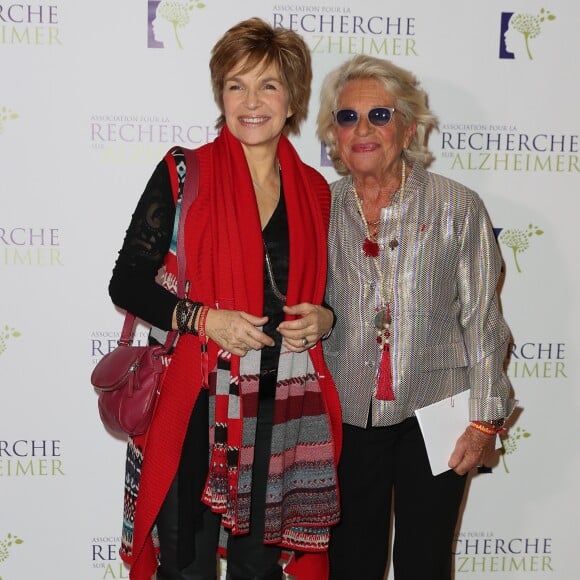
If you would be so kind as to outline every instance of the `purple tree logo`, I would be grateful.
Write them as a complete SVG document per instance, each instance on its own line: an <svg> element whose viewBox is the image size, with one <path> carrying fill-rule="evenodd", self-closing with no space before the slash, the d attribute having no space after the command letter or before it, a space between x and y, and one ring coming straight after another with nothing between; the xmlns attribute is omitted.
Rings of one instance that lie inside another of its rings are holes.
<svg viewBox="0 0 580 580"><path fill-rule="evenodd" d="M529 60L533 60L530 44L530 40L538 37L542 31L542 25L547 21L551 21L555 20L556 16L548 10L541 8L539 13L535 15L524 13L511 13L503 13L502 20L505 32L503 35L504 51L500 51L500 58L514 58L515 47L519 44L518 39L520 34L523 36L524 46Z"/></svg>
<svg viewBox="0 0 580 580"><path fill-rule="evenodd" d="M182 40L179 32L191 22L191 12L195 9L201 9L205 8L205 4L199 0L161 0L155 5L149 7L150 13L151 25L155 43L161 43L155 47L166 47L173 44L180 49L184 49ZM153 8L156 14L151 14ZM150 38L150 46L154 46L153 45Z"/></svg>

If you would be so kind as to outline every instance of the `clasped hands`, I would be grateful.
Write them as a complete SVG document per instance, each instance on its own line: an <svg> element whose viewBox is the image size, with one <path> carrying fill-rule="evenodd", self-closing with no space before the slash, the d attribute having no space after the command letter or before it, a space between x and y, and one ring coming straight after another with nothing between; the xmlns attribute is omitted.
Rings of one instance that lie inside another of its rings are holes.
<svg viewBox="0 0 580 580"><path fill-rule="evenodd" d="M258 317L242 311L210 309L207 317L205 330L208 337L221 347L235 355L243 357L251 350L258 350L275 344L274 340L260 329L268 320L267 316ZM292 306L284 306L284 313L298 318L284 321L276 328L283 338L282 342L291 352L303 352L317 343L320 338L331 330L334 318L332 311L324 307L308 303L302 303Z"/></svg>

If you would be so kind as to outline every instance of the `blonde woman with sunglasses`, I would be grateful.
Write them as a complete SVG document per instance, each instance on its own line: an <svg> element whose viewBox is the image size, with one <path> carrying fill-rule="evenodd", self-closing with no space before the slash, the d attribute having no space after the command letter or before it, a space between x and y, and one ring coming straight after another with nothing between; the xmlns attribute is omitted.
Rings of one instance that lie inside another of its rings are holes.
<svg viewBox="0 0 580 580"><path fill-rule="evenodd" d="M329 271L326 301L335 311L337 323L323 350L338 389L343 413L343 449L339 464L342 518L330 535L331 580L383 580L387 563L392 512L395 521L393 559L395 580L451 580L452 543L468 473L493 452L496 435L515 405L503 367L510 333L500 312L496 289L501 272L501 260L490 220L480 197L463 185L424 169L431 159L426 137L437 122L427 105L427 96L413 75L388 61L362 55L352 58L327 76L322 89L317 131L342 179L332 184L332 202L329 241ZM415 411L469 389L469 416L449 458L448 471L433 476Z"/></svg>

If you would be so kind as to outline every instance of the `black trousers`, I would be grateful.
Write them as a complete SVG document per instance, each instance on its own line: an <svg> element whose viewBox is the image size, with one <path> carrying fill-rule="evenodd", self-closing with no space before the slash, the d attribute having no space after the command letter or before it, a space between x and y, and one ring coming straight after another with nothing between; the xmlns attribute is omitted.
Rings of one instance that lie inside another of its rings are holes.
<svg viewBox="0 0 580 580"><path fill-rule="evenodd" d="M227 578L233 580L281 580L282 570L279 564L281 549L263 544L264 529L266 485L271 445L274 398L261 400L258 414L252 484L250 534L228 537L227 550ZM177 476L172 485L158 517L157 523L160 545L160 565L157 572L157 580L217 580L217 552L221 517L206 508L195 532L195 560L184 569L179 570L177 549L179 529L178 522L178 492L179 480Z"/></svg>
<svg viewBox="0 0 580 580"><path fill-rule="evenodd" d="M416 418L410 418L395 426L360 428L344 424L343 447L338 469L342 515L341 522L331 530L330 545L331 580L383 580L388 559L391 507L394 512L393 566L396 580L450 580L452 567L452 542L467 478L450 471L434 477L430 470L422 436Z"/></svg>

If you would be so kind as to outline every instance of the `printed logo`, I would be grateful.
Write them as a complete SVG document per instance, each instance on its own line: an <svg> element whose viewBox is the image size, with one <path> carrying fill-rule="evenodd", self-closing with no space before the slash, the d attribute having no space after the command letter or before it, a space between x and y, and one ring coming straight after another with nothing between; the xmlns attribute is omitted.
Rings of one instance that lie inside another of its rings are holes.
<svg viewBox="0 0 580 580"><path fill-rule="evenodd" d="M21 45L46 47L47 46L62 45L60 37L58 6L54 4L46 4L6 3L0 4L0 45Z"/></svg>
<svg viewBox="0 0 580 580"><path fill-rule="evenodd" d="M533 224L529 224L527 230L514 228L502 230L498 237L499 242L511 249L514 262L518 273L522 272L518 259L518 255L528 250L533 236L541 236L544 232L539 228Z"/></svg>
<svg viewBox="0 0 580 580"><path fill-rule="evenodd" d="M545 22L555 20L556 16L548 10L541 8L540 12L536 15L521 13L505 12L501 13L500 40L499 59L507 59L524 58L524 52L529 60L534 60L531 49L530 40L537 38L542 33L542 26Z"/></svg>
<svg viewBox="0 0 580 580"><path fill-rule="evenodd" d="M125 163L157 163L174 144L190 148L197 148L215 139L219 133L214 126L202 123L184 123L176 122L165 115L149 114L101 114L91 114L88 130L90 145L90 149L103 155L106 161Z"/></svg>
<svg viewBox="0 0 580 580"><path fill-rule="evenodd" d="M478 575L489 572L553 572L557 567L553 565L552 554L552 537L527 537L520 535L509 537L496 536L492 531L465 531L458 534L454 542L455 568L455 573L474 573Z"/></svg>
<svg viewBox="0 0 580 580"><path fill-rule="evenodd" d="M516 125L503 123L499 124L451 122L443 125L441 131L440 157L453 170L500 172L518 172L533 173L542 172L565 173L576 173L580 172L579 138L578 134L566 133L552 133L540 131L528 132L518 129Z"/></svg>
<svg viewBox="0 0 580 580"><path fill-rule="evenodd" d="M336 54L345 55L366 54L383 58L419 56L416 44L416 19L412 17L381 14L362 15L358 13L353 14L351 6L283 4L278 4L273 7L273 26L290 29L302 35L310 46L312 54Z"/></svg>
<svg viewBox="0 0 580 580"><path fill-rule="evenodd" d="M17 119L19 117L17 113L10 109L4 106L0 107L0 135L2 135L6 128L6 123L13 120Z"/></svg>
<svg viewBox="0 0 580 580"><path fill-rule="evenodd" d="M61 232L59 228L45 227L24 226L6 227L0 226L0 267L5 266L52 267L63 266L60 238Z"/></svg>
<svg viewBox="0 0 580 580"><path fill-rule="evenodd" d="M17 338L21 336L19 332L13 328L7 325L0 331L0 356L7 350L8 344L9 339L13 338Z"/></svg>
<svg viewBox="0 0 580 580"><path fill-rule="evenodd" d="M111 536L100 536L92 538L91 545L91 566L93 573L89 576L95 580L129 580L129 569L122 560L119 554L121 539L119 536L109 535ZM218 565L218 580L226 580L225 569L225 562L221 558Z"/></svg>
<svg viewBox="0 0 580 580"><path fill-rule="evenodd" d="M566 356L566 344L562 342L536 342L531 341L516 344L512 342L510 346L509 363L507 369L507 376L512 379L567 379Z"/></svg>
<svg viewBox="0 0 580 580"><path fill-rule="evenodd" d="M513 427L509 429L507 435L501 438L502 440L503 449L501 453L502 462L506 473L510 473L505 456L515 453L517 451L520 440L531 437L531 434L526 429L519 427Z"/></svg>
<svg viewBox="0 0 580 580"><path fill-rule="evenodd" d="M60 477L65 476L63 464L60 440L17 439L19 440L0 440L0 478L7 477L24 477L33 478Z"/></svg>
<svg viewBox="0 0 580 580"><path fill-rule="evenodd" d="M95 578L112 580L117 579L129 579L129 570L122 561L119 555L119 547L121 543L121 538L113 536L100 536L92 539L91 551L92 557L92 568L96 570L98 575Z"/></svg>
<svg viewBox="0 0 580 580"><path fill-rule="evenodd" d="M173 48L184 49L183 40L180 34L191 22L191 14L194 9L203 9L206 5L198 0L148 0L148 48Z"/></svg>
<svg viewBox="0 0 580 580"><path fill-rule="evenodd" d="M111 352L117 347L120 336L120 331L93 331L91 334L91 356L93 364L97 364L103 356ZM134 332L132 344L135 346L146 346L148 343L149 331L138 327Z"/></svg>
<svg viewBox="0 0 580 580"><path fill-rule="evenodd" d="M24 541L17 536L10 533L8 533L4 539L0 541L0 564L6 561L9 557L12 549L15 545L21 545ZM3 580L2 576L0 576L0 580Z"/></svg>

